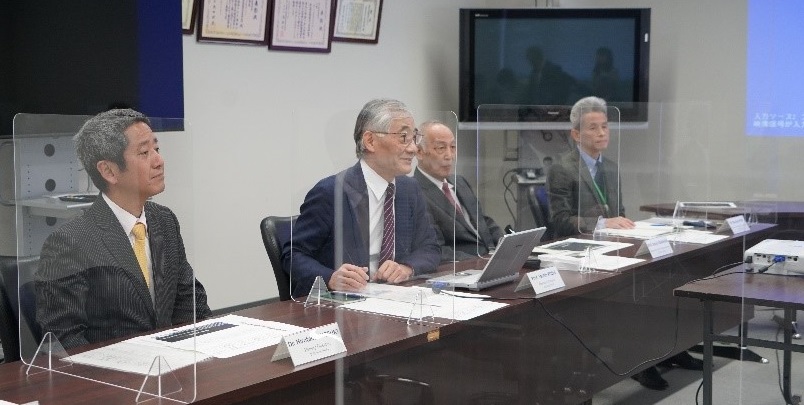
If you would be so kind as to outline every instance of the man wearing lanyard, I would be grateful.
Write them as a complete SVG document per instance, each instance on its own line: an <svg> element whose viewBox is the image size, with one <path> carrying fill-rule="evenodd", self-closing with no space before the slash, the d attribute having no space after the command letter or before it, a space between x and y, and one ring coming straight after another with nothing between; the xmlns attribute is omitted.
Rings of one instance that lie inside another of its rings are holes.
<svg viewBox="0 0 804 405"><path fill-rule="evenodd" d="M550 200L550 219L557 237L574 235L580 233L590 233L599 228L629 229L635 226L633 221L625 217L617 163L603 156L609 142L609 133L606 101L597 97L587 97L576 102L570 113L571 135L577 147L561 157L560 162L553 165L548 175L547 181ZM663 379L656 367L651 367L631 377L648 389L662 390L668 387L667 381ZM676 366L692 370L701 370L703 363L684 351L658 364L668 367Z"/></svg>
<svg viewBox="0 0 804 405"><path fill-rule="evenodd" d="M570 118L572 127L570 133L577 147L561 157L560 162L552 166L548 176L548 189L550 200L550 219L557 237L592 232L598 227L627 229L635 227L633 221L625 217L624 208L621 204L621 195L617 163L603 156L602 152L608 147L609 135L606 104L604 100L596 97L587 97L578 101L571 110Z"/></svg>

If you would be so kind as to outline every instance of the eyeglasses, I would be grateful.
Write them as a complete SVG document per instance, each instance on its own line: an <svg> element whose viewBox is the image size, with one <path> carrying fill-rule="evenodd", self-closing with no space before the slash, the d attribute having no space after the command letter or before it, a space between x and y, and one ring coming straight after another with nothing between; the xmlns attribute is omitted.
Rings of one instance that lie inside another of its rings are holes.
<svg viewBox="0 0 804 405"><path fill-rule="evenodd" d="M371 131L374 133L386 135L399 135L399 139L400 143L407 146L412 142L416 145L420 144L423 138L423 136L418 130L414 130L412 134L406 131L398 132L391 132Z"/></svg>

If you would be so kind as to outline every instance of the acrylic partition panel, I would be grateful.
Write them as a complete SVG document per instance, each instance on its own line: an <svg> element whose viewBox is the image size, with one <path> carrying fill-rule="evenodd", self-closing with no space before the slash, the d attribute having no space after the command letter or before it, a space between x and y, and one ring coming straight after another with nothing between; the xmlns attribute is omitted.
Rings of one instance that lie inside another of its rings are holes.
<svg viewBox="0 0 804 405"><path fill-rule="evenodd" d="M315 163L307 166L307 170L295 172L293 184L299 186L291 196L292 215L297 215L283 245L283 267L288 277L292 299L310 305L334 306L339 310L368 312L381 316L389 316L417 323L448 323L456 318L449 284L428 284L426 280L436 273L453 274L456 268L452 260L442 260L442 249L452 252L454 243L451 233L454 215L441 215L442 225L448 232L439 238L432 222L427 197L420 186L423 176L413 175L419 145L418 125L427 122L452 132L457 126L455 115L450 112L414 112L408 117L391 104L387 113L381 109L358 118L359 110L295 113L293 155ZM447 165L447 178L454 179L450 165L454 165L455 156L448 156L439 166ZM393 204L386 205L389 178L394 180ZM395 231L386 235L387 228Z"/></svg>
<svg viewBox="0 0 804 405"><path fill-rule="evenodd" d="M27 374L50 372L69 374L129 391L132 404L159 397L187 404L196 397L196 362L212 357L199 345L209 326L202 328L195 323L210 314L201 280L196 280L188 255L194 221L193 154L191 126L182 119L160 118L134 119L124 114L88 122L81 133L80 150L74 137L91 117L79 116L18 114L14 120L14 156L18 270L16 280L21 359L28 365ZM140 243L139 228L144 207L145 229ZM96 166L86 171L79 156Z"/></svg>
<svg viewBox="0 0 804 405"><path fill-rule="evenodd" d="M562 241L623 244L619 249L601 256L628 264L612 272L586 273L584 266L557 266L566 286L537 296L536 301L549 320L541 324L540 334L562 336L535 351L556 367L551 378L532 373L545 387L535 389L536 397L565 402L581 402L615 383L658 364L660 373L667 372L678 358L660 364L671 357L702 341L701 304L674 299L673 289L742 262L744 246L768 236L767 226L755 222L776 222L776 175L756 179L756 192L746 196L736 179L747 173L736 162L744 159L741 139L724 146L717 135L722 131L713 125L709 103L651 103L642 107L651 113L647 123L619 122L617 108L607 108L608 145L591 144L602 150L603 166L612 161L616 171L603 179L616 182L610 193L618 197L608 216L598 212L586 227L561 228L560 203L569 197L574 213L585 212L579 198L585 191L597 207L606 206L595 193L593 177L582 158L575 158L570 182L587 185L586 190L575 186L562 192L557 175L570 156L579 155L577 144L584 144L583 127L589 114L581 114L577 136L572 133L569 117L563 120L547 115L550 111L569 111L570 106L485 105L478 108L478 124L461 132L462 145L473 139L478 156L476 177L479 201L501 224L508 220L516 230L544 223L553 234L537 249L543 267L557 264L548 248L562 246ZM738 305L720 311L719 327L736 327L748 312ZM634 222L633 229L595 229L599 218L622 216ZM750 231L736 233L723 226L731 216L742 216L750 225ZM695 217L689 209L683 217L673 211L678 202L699 202ZM734 203L714 216L708 206L721 202ZM471 173L474 167L468 167L460 173Z"/></svg>

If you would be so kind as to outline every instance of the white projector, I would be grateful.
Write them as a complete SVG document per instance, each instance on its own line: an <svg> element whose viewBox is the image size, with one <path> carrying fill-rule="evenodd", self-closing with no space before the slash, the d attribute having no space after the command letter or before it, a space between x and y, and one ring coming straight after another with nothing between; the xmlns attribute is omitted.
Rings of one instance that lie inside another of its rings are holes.
<svg viewBox="0 0 804 405"><path fill-rule="evenodd" d="M764 269L769 273L799 275L804 275L804 241L787 240L767 239L746 250L744 257L746 261L750 261L751 268L755 271L761 271Z"/></svg>

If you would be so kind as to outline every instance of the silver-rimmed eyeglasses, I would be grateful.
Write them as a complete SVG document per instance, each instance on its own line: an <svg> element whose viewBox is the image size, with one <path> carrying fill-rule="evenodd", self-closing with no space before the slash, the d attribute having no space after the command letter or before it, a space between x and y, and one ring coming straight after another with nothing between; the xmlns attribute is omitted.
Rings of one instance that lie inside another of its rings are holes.
<svg viewBox="0 0 804 405"><path fill-rule="evenodd" d="M424 136L417 130L411 132L407 131L397 132L392 132L372 131L373 133L387 135L398 135L398 139L400 143L407 146L412 142L416 145L420 144Z"/></svg>

